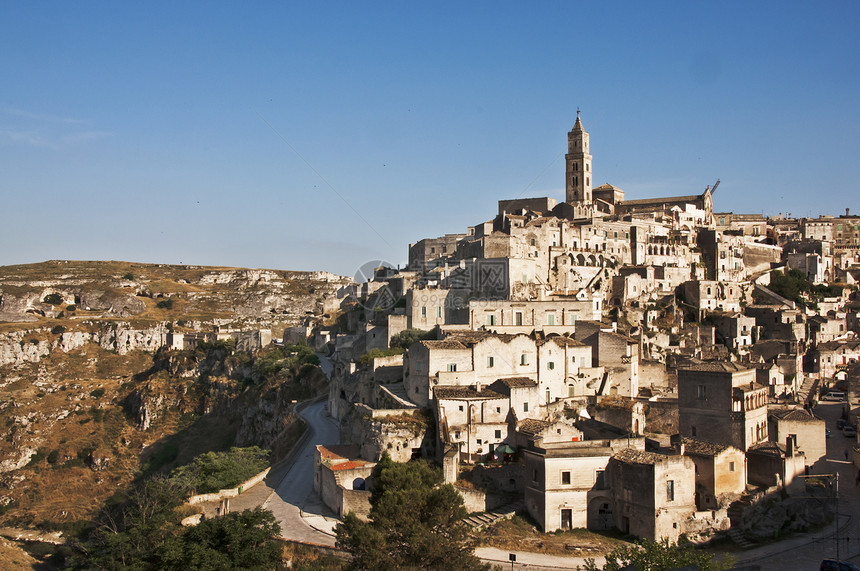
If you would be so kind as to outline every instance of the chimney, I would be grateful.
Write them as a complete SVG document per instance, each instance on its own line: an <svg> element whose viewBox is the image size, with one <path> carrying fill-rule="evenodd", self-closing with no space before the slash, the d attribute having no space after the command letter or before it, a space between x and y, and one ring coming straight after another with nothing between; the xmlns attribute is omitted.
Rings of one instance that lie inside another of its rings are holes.
<svg viewBox="0 0 860 571"><path fill-rule="evenodd" d="M794 435L788 435L786 438L786 458L792 458L794 454Z"/></svg>
<svg viewBox="0 0 860 571"><path fill-rule="evenodd" d="M846 217L850 216L850 209L848 208L846 208Z"/></svg>
<svg viewBox="0 0 860 571"><path fill-rule="evenodd" d="M685 445L682 440L677 446L678 454L682 456L685 454Z"/></svg>
<svg viewBox="0 0 860 571"><path fill-rule="evenodd" d="M479 382L477 382L475 386L476 393L481 391L481 383Z"/></svg>

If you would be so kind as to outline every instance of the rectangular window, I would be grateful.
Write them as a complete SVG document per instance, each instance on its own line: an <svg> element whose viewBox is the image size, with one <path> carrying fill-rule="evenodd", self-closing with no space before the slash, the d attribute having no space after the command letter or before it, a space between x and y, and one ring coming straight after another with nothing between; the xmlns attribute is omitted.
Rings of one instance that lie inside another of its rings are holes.
<svg viewBox="0 0 860 571"><path fill-rule="evenodd" d="M448 364L447 367L447 371L450 372L456 372L457 370L457 365L455 364Z"/></svg>
<svg viewBox="0 0 860 571"><path fill-rule="evenodd" d="M441 318L442 316L442 309L441 307L437 307L436 310L436 316L437 318Z"/></svg>
<svg viewBox="0 0 860 571"><path fill-rule="evenodd" d="M516 312L515 315L515 323L518 327L523 325L523 313L521 312Z"/></svg>
<svg viewBox="0 0 860 571"><path fill-rule="evenodd" d="M495 437L496 439L500 439L501 437L501 430L495 430Z"/></svg>
<svg viewBox="0 0 860 571"><path fill-rule="evenodd" d="M597 470L595 476L595 485L596 489L603 490L601 489L606 489L605 470Z"/></svg>
<svg viewBox="0 0 860 571"><path fill-rule="evenodd" d="M538 482L538 471L539 470L535 469L533 471L533 480L534 482Z"/></svg>
<svg viewBox="0 0 860 571"><path fill-rule="evenodd" d="M666 493L667 501L674 501L674 480L667 480L666 487Z"/></svg>
<svg viewBox="0 0 860 571"><path fill-rule="evenodd" d="M527 402L523 403L523 410L524 412L528 412L529 408L529 404L530 403Z"/></svg>
<svg viewBox="0 0 860 571"><path fill-rule="evenodd" d="M495 314L488 314L487 317L487 325L493 326L496 325L496 318Z"/></svg>
<svg viewBox="0 0 860 571"><path fill-rule="evenodd" d="M426 317L427 315L427 310L426 306L422 306L421 309L421 315L422 317Z"/></svg>
<svg viewBox="0 0 860 571"><path fill-rule="evenodd" d="M459 405L459 411L464 411L464 405Z"/></svg>
<svg viewBox="0 0 860 571"><path fill-rule="evenodd" d="M697 398L700 399L705 399L706 397L706 385L698 385L697 390Z"/></svg>
<svg viewBox="0 0 860 571"><path fill-rule="evenodd" d="M569 485L571 482L571 473L568 471L563 471L561 475L562 477L562 482L560 482L564 485Z"/></svg>
<svg viewBox="0 0 860 571"><path fill-rule="evenodd" d="M520 365L528 365L528 355L524 353L524 354L521 355Z"/></svg>
<svg viewBox="0 0 860 571"><path fill-rule="evenodd" d="M555 315L554 313L550 313L546 315L547 319L547 325L551 326L555 325Z"/></svg>
<svg viewBox="0 0 860 571"><path fill-rule="evenodd" d="M697 431L696 426L691 426L691 435L692 437L696 437L697 435Z"/></svg>
<svg viewBox="0 0 860 571"><path fill-rule="evenodd" d="M554 368L554 362L551 361L547 363L547 366L548 370L553 370Z"/></svg>
<svg viewBox="0 0 860 571"><path fill-rule="evenodd" d="M730 472L734 472L735 470L735 462L730 462L729 464L729 468Z"/></svg>
<svg viewBox="0 0 860 571"><path fill-rule="evenodd" d="M422 364L420 361L415 363L415 371L417 372L421 372L422 370Z"/></svg>
<svg viewBox="0 0 860 571"><path fill-rule="evenodd" d="M494 357L492 356L488 356L487 359L487 367L490 368L494 367Z"/></svg>

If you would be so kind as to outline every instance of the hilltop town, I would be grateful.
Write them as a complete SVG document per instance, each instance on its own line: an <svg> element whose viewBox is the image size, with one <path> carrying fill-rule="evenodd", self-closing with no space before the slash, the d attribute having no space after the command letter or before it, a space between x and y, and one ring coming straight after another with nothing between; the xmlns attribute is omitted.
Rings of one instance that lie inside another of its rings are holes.
<svg viewBox="0 0 860 571"><path fill-rule="evenodd" d="M470 511L503 514L525 509L542 530L613 529L647 539L709 538L730 530L738 542L821 526L832 516L803 502L828 493L825 460L828 427L814 409L819 398L839 400L847 436L855 422L859 362L857 280L860 276L860 217L849 214L801 219L713 211L719 180L696 195L627 200L623 190L607 183L596 187L588 134L578 114L568 137L564 202L551 197L500 199L497 215L462 232L410 243L407 268L378 267L370 281L353 286L340 304L344 312L334 327L310 320L284 332L285 341L306 340L334 362L327 410L340 423L341 445L317 447L313 486L333 512L367 514L372 469L385 453L398 462L423 457L442 465L445 481L456 485ZM766 513L774 498L781 500L780 516Z"/></svg>
<svg viewBox="0 0 860 571"><path fill-rule="evenodd" d="M420 458L438 464L472 515L465 521L478 531L519 513L543 532L582 529L654 540L706 542L727 536L741 548L838 524L839 499L856 494L843 480L858 474L857 424L860 341L860 217L849 214L802 219L713 211L720 180L694 195L627 200L623 190L608 183L595 187L589 136L578 114L567 143L564 201L549 196L500 199L496 216L456 233L410 243L406 268L379 264L364 283L327 273L101 262L56 261L1 268L0 286L0 408L8 417L0 448L0 539L94 522L101 503L148 477L170 475L205 452L256 445L271 451L265 471L228 489L235 510L264 506L279 521L282 539L334 546L331 515L368 517L376 467L386 455L398 463ZM181 508L200 520L228 514L228 503L194 504ZM171 533L183 534L178 515Z"/></svg>

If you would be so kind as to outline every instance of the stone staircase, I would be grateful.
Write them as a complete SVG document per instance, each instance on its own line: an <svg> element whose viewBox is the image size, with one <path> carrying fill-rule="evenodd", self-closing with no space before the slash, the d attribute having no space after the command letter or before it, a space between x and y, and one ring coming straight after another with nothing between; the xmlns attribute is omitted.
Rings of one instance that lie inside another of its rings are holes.
<svg viewBox="0 0 860 571"><path fill-rule="evenodd" d="M504 519L510 519L519 511L524 509L525 505L523 501L518 501L500 507L488 512L476 513L464 519L463 523L472 529L477 531L490 526Z"/></svg>
<svg viewBox="0 0 860 571"><path fill-rule="evenodd" d="M754 544L750 541L747 538L740 528L733 527L729 529L728 534L729 538L737 545L742 549L748 549L754 547Z"/></svg>
<svg viewBox="0 0 860 571"><path fill-rule="evenodd" d="M798 392L798 401L802 403L808 403L809 395L815 391L820 379L807 377L802 384L802 385Z"/></svg>

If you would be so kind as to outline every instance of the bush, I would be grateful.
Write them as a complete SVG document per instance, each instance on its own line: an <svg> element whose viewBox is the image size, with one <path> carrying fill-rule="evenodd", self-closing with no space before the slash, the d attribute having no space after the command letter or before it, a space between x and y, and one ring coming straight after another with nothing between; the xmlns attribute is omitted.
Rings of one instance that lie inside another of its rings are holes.
<svg viewBox="0 0 860 571"><path fill-rule="evenodd" d="M44 299L43 298L43 303L54 305L59 305L63 303L63 299L61 295L57 293L53 293L46 295Z"/></svg>
<svg viewBox="0 0 860 571"><path fill-rule="evenodd" d="M134 280L134 277L132 273L128 272L124 274L123 274L122 278L129 281Z"/></svg>
<svg viewBox="0 0 860 571"><path fill-rule="evenodd" d="M162 309L170 310L173 309L174 301L173 299L168 298L157 302L156 307Z"/></svg>
<svg viewBox="0 0 860 571"><path fill-rule="evenodd" d="M68 305L66 308L67 311L71 312L75 312L77 308L76 305L72 304L73 305Z"/></svg>
<svg viewBox="0 0 860 571"><path fill-rule="evenodd" d="M387 350L373 349L359 357L359 363L365 366L369 366L372 362L373 359L378 358L402 354L404 353L404 349L401 347L395 347Z"/></svg>
<svg viewBox="0 0 860 571"><path fill-rule="evenodd" d="M260 472L268 466L269 451L255 446L246 448L232 448L226 452L209 452L196 457L192 463L180 467L170 473L170 480L175 481L181 485L192 489L199 493L211 493L222 489L235 487Z"/></svg>
<svg viewBox="0 0 860 571"><path fill-rule="evenodd" d="M101 387L95 389L89 393L91 397L97 398L101 398L105 393L105 389Z"/></svg>
<svg viewBox="0 0 860 571"><path fill-rule="evenodd" d="M66 328L62 325L57 325L51 329L51 333L56 335L63 334L66 330Z"/></svg>
<svg viewBox="0 0 860 571"><path fill-rule="evenodd" d="M415 341L431 339L435 338L435 331L431 330L429 331L413 328L406 329L391 337L390 344L391 348L399 347L407 350Z"/></svg>
<svg viewBox="0 0 860 571"><path fill-rule="evenodd" d="M54 464L58 461L59 457L59 450L55 449L56 450L52 450L47 456L46 459L49 464Z"/></svg>

